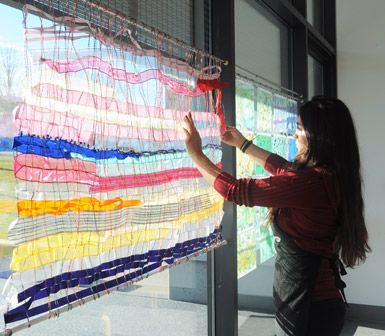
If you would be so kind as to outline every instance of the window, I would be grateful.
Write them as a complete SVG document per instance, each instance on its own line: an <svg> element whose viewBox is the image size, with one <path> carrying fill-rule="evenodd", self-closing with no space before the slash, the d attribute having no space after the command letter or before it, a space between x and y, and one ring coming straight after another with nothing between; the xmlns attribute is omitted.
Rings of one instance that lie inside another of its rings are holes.
<svg viewBox="0 0 385 336"><path fill-rule="evenodd" d="M318 31L322 34L324 33L324 17L323 4L323 0L307 0L307 19L310 24Z"/></svg>
<svg viewBox="0 0 385 336"><path fill-rule="evenodd" d="M248 138L267 150L278 153L287 158L294 157L295 148L287 130L288 120L295 121L297 102L280 94L280 87L289 88L291 81L291 32L285 22L257 2L242 0L235 2L235 42L236 82L235 113L236 127ZM242 322L245 317L244 309L258 309L263 299L271 296L273 276L273 268L275 251L271 229L266 223L268 208L237 206L237 255L239 322L239 332L241 336ZM236 149L236 170L238 178L245 177L263 178L269 175L266 171L246 155ZM269 85L276 89L268 89Z"/></svg>
<svg viewBox="0 0 385 336"><path fill-rule="evenodd" d="M20 11L0 4L2 19L0 23L0 118L1 122L0 127L0 236L0 278L5 279L9 277L9 265L12 248L7 242L9 224L13 222L17 217L17 211L15 189L15 181L13 171L13 138L16 134L16 128L13 122L13 110L22 100L22 87L21 82L24 76L23 32L21 22L22 16Z"/></svg>
<svg viewBox="0 0 385 336"><path fill-rule="evenodd" d="M257 75L279 85L288 86L290 74L290 69L289 65L290 61L289 43L290 43L289 31L288 27L256 3L252 3L245 0L235 1L235 52L236 66L243 69L252 74Z"/></svg>
<svg viewBox="0 0 385 336"><path fill-rule="evenodd" d="M314 96L317 95L323 95L324 93L323 65L313 57L309 55L308 58L308 93L309 99Z"/></svg>

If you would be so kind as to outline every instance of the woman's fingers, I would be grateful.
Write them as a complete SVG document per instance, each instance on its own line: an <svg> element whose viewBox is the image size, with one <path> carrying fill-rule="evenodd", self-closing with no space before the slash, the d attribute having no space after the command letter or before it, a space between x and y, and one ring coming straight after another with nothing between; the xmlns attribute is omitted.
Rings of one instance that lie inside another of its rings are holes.
<svg viewBox="0 0 385 336"><path fill-rule="evenodd" d="M188 117L187 115L186 115L183 120L186 127L185 126L185 130L189 132L190 134L192 129L191 122Z"/></svg>
<svg viewBox="0 0 385 336"><path fill-rule="evenodd" d="M187 152L191 155L198 154L202 152L202 146L201 139L199 133L194 124L193 117L192 119L191 111L184 116L183 121L186 127L182 127L183 131L185 135L185 141Z"/></svg>
<svg viewBox="0 0 385 336"><path fill-rule="evenodd" d="M197 131L195 126L194 121L193 121L191 112L189 112L186 116L185 114L184 120L187 127L187 130L191 133Z"/></svg>
<svg viewBox="0 0 385 336"><path fill-rule="evenodd" d="M234 137L233 136L232 132L228 130L229 131L227 131L222 134L221 135L220 137L221 139L227 141L225 140L230 140Z"/></svg>
<svg viewBox="0 0 385 336"><path fill-rule="evenodd" d="M228 130L221 134L222 137L227 137L233 134L232 133L230 130Z"/></svg>
<svg viewBox="0 0 385 336"><path fill-rule="evenodd" d="M185 128L184 127L182 128L185 135L186 140L190 135L190 132Z"/></svg>
<svg viewBox="0 0 385 336"><path fill-rule="evenodd" d="M189 113L185 115L184 120L187 124L191 124L191 119Z"/></svg>
<svg viewBox="0 0 385 336"><path fill-rule="evenodd" d="M185 116L186 119L191 123L193 121L191 112L189 111Z"/></svg>

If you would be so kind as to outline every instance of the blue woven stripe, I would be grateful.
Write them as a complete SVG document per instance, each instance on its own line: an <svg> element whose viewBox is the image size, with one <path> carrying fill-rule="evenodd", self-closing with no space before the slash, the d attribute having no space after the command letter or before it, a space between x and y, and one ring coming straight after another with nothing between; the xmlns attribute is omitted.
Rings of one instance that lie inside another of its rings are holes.
<svg viewBox="0 0 385 336"><path fill-rule="evenodd" d="M57 139L52 139L48 137L42 138L36 136L22 135L14 137L14 143L13 147L15 151L25 154L33 154L55 158L64 158L71 159L71 153L75 153L98 160L113 158L116 158L122 160L126 159L127 157L138 158L142 156L150 156L158 154L181 153L186 152L186 149L176 149L136 152L131 150L127 152L123 152L118 150L101 150L88 148L80 145L63 140ZM211 148L220 149L221 147L215 144L207 144L202 148Z"/></svg>

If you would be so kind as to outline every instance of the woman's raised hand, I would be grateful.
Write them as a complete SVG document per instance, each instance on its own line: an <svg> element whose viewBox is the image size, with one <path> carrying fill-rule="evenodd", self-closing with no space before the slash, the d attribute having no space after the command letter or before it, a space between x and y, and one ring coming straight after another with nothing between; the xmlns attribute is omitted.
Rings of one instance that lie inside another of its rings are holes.
<svg viewBox="0 0 385 336"><path fill-rule="evenodd" d="M200 135L195 126L192 117L191 112L189 112L184 118L183 120L185 124L183 128L185 135L185 143L187 151L190 155L191 156L202 154L202 144Z"/></svg>
<svg viewBox="0 0 385 336"><path fill-rule="evenodd" d="M242 134L240 131L239 131L234 127L228 126L226 131L225 132L221 134L221 141L228 145L240 148L243 143L246 139Z"/></svg>

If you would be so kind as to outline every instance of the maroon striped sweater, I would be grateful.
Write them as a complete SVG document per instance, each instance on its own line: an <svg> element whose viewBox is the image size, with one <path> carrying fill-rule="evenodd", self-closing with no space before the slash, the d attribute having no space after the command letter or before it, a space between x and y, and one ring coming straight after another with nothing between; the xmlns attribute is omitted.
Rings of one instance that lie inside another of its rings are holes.
<svg viewBox="0 0 385 336"><path fill-rule="evenodd" d="M245 178L237 179L223 171L215 180L214 187L227 201L236 203L237 205L271 207L280 209L278 219L281 229L291 236L299 246L305 250L321 255L327 258L331 257L333 249L333 243L337 228L335 213L336 205L336 197L333 185L332 175L327 170L320 168L308 168L297 171L290 169L290 163L278 155L273 154L268 157L264 168L273 175L262 179ZM328 259L323 259L313 292L313 301L342 297L336 287L334 275L329 265Z"/></svg>

